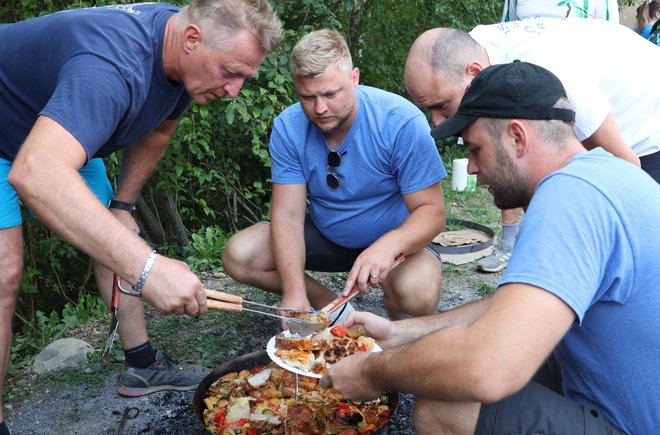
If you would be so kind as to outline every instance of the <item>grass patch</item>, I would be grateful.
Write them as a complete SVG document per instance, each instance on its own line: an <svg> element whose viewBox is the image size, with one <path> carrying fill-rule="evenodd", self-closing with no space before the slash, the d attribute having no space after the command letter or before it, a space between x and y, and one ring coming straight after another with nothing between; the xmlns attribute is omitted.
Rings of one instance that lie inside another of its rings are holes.
<svg viewBox="0 0 660 435"><path fill-rule="evenodd" d="M476 191L470 192L459 192L451 189L451 177L447 177L443 181L443 195L445 200L446 210L446 217L450 219L458 219L470 221L491 227L499 230L499 223L501 219L500 210L495 207L491 196L484 185L478 184Z"/></svg>

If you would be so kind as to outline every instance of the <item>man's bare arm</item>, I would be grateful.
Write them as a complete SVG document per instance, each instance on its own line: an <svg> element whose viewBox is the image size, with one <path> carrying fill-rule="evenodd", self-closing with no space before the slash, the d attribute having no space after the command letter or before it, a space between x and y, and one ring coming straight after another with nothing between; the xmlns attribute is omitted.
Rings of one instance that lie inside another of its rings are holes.
<svg viewBox="0 0 660 435"><path fill-rule="evenodd" d="M370 356L370 362L362 367L368 379L384 391L405 391L432 399L486 402L493 402L511 394L524 386L530 379L575 321L575 314L569 306L556 296L539 288L523 284L508 284L499 288L496 294L491 298L487 308L479 317L467 325L440 329L406 345L394 348L379 355Z"/></svg>
<svg viewBox="0 0 660 435"><path fill-rule="evenodd" d="M379 277L384 279L395 259L400 254L409 255L421 251L430 240L443 230L445 223L445 207L441 183L439 182L427 188L404 196L405 202L410 214L403 224L381 236L357 258L350 272L343 290L344 295L358 285L362 268L367 268L369 273L374 270L380 270ZM360 284L360 288L366 288L366 283Z"/></svg>
<svg viewBox="0 0 660 435"><path fill-rule="evenodd" d="M612 115L608 113L607 117L594 133L588 138L582 141L585 148L589 150L597 147L601 147L618 157L628 161L639 167L641 164L639 158L624 140L618 127Z"/></svg>
<svg viewBox="0 0 660 435"><path fill-rule="evenodd" d="M93 194L77 171L86 161L86 154L81 144L65 129L53 120L43 116L38 119L16 157L8 180L15 188L23 200L47 226L80 249L133 284L137 282L151 251L150 247L134 233L119 222ZM202 284L184 263L159 256L143 289L143 295L158 311L192 314L205 311L206 301Z"/></svg>
<svg viewBox="0 0 660 435"><path fill-rule="evenodd" d="M120 170L118 186L115 198L121 201L134 203L141 189L152 174L155 168L160 160L177 125L178 120L165 120L152 132L141 139L132 144L124 150Z"/></svg>
<svg viewBox="0 0 660 435"><path fill-rule="evenodd" d="M324 383L331 384L349 398L359 400L370 399L385 391L408 392L427 399L451 401L491 403L514 393L525 385L573 324L575 315L571 308L555 295L533 286L522 284L508 284L499 288L493 297L460 308L450 314L462 316L453 319L454 325L450 325L450 319L443 314L393 323L364 319L373 323L383 332L400 329L394 336L416 335L420 337L403 345L391 347L382 352L366 354L358 353L339 362L331 368ZM413 331L406 331L410 325ZM393 340L387 344L395 344Z"/></svg>
<svg viewBox="0 0 660 435"><path fill-rule="evenodd" d="M274 183L272 191L271 236L274 258L278 272L282 281L283 303L289 305L291 300L299 304L307 299L305 283L305 273L304 269L305 261L304 226L306 206L306 186L302 184L284 184ZM301 306L296 308L310 308Z"/></svg>

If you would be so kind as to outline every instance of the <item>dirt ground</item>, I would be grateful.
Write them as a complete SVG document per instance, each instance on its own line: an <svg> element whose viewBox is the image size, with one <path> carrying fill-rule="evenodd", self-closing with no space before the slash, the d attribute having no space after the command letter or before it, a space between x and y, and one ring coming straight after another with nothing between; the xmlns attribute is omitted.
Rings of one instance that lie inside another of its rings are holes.
<svg viewBox="0 0 660 435"><path fill-rule="evenodd" d="M75 382L60 387L51 392L37 381L33 383L30 397L24 401L5 404L5 415L13 435L38 435L46 433L73 434L117 434L124 411L131 406L140 411L136 418L127 420L123 434L207 434L206 430L196 417L192 407L194 392L162 392L139 398L124 398L116 394L117 377L121 369L121 362L117 362L115 371L110 374L102 385L90 386ZM444 310L480 297L494 289L501 274L480 274L474 271L473 263L460 266L444 265L444 294L438 309ZM264 349L268 340L278 329L277 321L253 317L239 328L228 329L219 323L202 331L187 331L193 334L216 336L238 333L241 337L240 344L234 339L223 354L218 355L216 367L223 362L251 352ZM411 415L415 399L409 394L401 394L398 407L390 423L383 429L382 434L413 434ZM207 287L231 293L242 294L247 298L252 290L236 283L228 277L215 276L202 278ZM382 294L377 290L368 295L360 295L353 301L356 308L385 315L382 305ZM88 339L98 349L107 326L103 324L86 329L94 331L95 337L77 337ZM341 276L319 273L316 277L334 289L340 289ZM189 328L195 328L195 322L188 322Z"/></svg>

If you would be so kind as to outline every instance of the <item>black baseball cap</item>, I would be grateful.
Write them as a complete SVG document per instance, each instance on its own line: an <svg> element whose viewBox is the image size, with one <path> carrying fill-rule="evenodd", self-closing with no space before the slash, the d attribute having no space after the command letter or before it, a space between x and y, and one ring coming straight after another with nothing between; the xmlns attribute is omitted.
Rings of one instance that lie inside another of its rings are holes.
<svg viewBox="0 0 660 435"><path fill-rule="evenodd" d="M478 118L483 117L491 118L549 120L553 119L574 122L575 112L569 109L554 108L555 103L562 97L566 97L566 92L560 80L549 70L534 64L517 60L512 63L495 65L485 68L474 78L463 97L455 114L431 130L431 135L438 140L452 136L460 136L461 132Z"/></svg>

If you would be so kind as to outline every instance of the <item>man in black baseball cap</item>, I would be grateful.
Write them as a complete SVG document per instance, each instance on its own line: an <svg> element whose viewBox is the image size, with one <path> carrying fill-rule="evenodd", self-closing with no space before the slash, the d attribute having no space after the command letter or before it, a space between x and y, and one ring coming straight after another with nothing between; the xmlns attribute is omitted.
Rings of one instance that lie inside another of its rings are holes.
<svg viewBox="0 0 660 435"><path fill-rule="evenodd" d="M647 362L660 360L660 340L660 281L651 271L660 270L657 248L660 244L660 186L646 172L598 147L587 152L573 130L573 114L560 81L548 71L530 63L518 62L486 68L472 81L456 113L435 130L436 136L443 137L460 133L468 149L469 171L478 174L500 207L523 207L527 210L508 266L493 295L436 315L392 323L371 313L353 312L343 325L352 328L361 327L385 349L377 353L358 352L334 365L320 383L326 387L331 385L351 400L370 400L388 390L416 394L413 422L419 435L442 433L473 434L540 433L601 435L656 433L660 423L660 381L656 365Z"/></svg>
<svg viewBox="0 0 660 435"><path fill-rule="evenodd" d="M468 32L459 29L441 28L430 29L419 36L411 47L406 61L405 76L407 92L413 102L421 108L427 110L432 123L437 126L455 113L467 86L482 70L490 65L509 63L515 59L534 63L550 70L559 77L576 112L575 129L577 137L587 149L599 147L642 168L660 184L660 113L656 109L660 100L660 90L649 74L643 75L635 74L632 59L654 59L645 69L658 71L660 64L660 52L658 47L635 38L628 28L601 20L574 20L541 19L479 26ZM507 267L522 216L521 209L503 209L501 232L493 253L475 263L477 270L486 273L496 273ZM578 40L586 49L580 49L573 42Z"/></svg>
<svg viewBox="0 0 660 435"><path fill-rule="evenodd" d="M554 108L559 98L567 98L565 89L559 79L550 71L537 65L516 60L512 63L492 66L485 69L474 79L463 97L456 113L431 131L432 136L438 140L451 136L460 136L461 131L480 117L497 118L513 118L547 120L551 119L574 122L576 113L569 109Z"/></svg>
<svg viewBox="0 0 660 435"><path fill-rule="evenodd" d="M486 68L478 74L467 89L455 114L433 129L431 133L434 137L440 139L452 136L462 136L468 148L472 148L468 137L463 133L479 119L483 119L488 133L504 128L504 120L511 119L535 121L553 121L553 141L559 139L572 141L576 139L573 128L575 113L570 107L562 84L554 74L543 67L527 62L514 61L513 63L491 66ZM520 157L520 152L525 151L523 157L527 157L527 149L519 148L528 137L523 138L513 137L514 155L507 153L508 149L502 146L502 138L496 138L496 146L489 150L495 153L498 170L491 170L490 161L482 162L483 152L478 155L470 155L468 170L472 173L478 173L481 184L488 184L496 206L501 209L510 209L526 206L531 197L532 192L521 178L523 174L513 157ZM520 123L516 123L512 126L514 135L519 134ZM541 133L546 133L549 127L541 128L537 123L534 128ZM530 154L534 155L535 147ZM579 151L585 150L580 146Z"/></svg>

